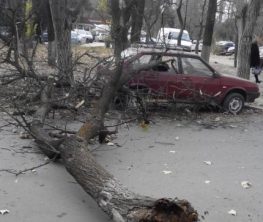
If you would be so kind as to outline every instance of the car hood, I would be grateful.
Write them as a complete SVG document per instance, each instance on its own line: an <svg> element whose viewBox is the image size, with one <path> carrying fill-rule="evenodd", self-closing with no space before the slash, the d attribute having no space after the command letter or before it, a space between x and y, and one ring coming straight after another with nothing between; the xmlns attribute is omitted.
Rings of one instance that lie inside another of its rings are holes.
<svg viewBox="0 0 263 222"><path fill-rule="evenodd" d="M230 85L234 84L240 86L240 88L246 88L246 87L258 89L258 85L255 83L249 80L245 79L235 76L233 76L225 74L220 74L221 79L221 83L223 84Z"/></svg>

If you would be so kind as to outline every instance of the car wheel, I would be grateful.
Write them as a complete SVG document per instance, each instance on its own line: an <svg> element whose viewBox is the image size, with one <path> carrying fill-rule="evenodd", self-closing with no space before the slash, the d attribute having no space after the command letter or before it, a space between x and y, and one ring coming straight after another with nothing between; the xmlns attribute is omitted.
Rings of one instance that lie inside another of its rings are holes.
<svg viewBox="0 0 263 222"><path fill-rule="evenodd" d="M245 100L243 96L239 93L230 93L225 99L223 105L224 110L231 113L236 114L238 114L243 109Z"/></svg>

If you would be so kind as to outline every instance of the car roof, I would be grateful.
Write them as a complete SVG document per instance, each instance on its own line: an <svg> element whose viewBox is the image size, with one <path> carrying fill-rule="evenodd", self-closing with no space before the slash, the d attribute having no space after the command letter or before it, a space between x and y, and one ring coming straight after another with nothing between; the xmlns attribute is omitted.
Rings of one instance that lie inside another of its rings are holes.
<svg viewBox="0 0 263 222"><path fill-rule="evenodd" d="M165 28L162 28L158 31L165 32L180 32L181 29L175 28L163 27ZM188 31L187 30L183 30L183 33L187 33L188 35Z"/></svg>
<svg viewBox="0 0 263 222"><path fill-rule="evenodd" d="M126 56L124 57L134 56L138 54L161 54L170 55L185 56L190 57L201 58L199 55L188 52L187 52L180 50L169 49L147 48L140 47L138 48L132 47L123 51L122 54Z"/></svg>

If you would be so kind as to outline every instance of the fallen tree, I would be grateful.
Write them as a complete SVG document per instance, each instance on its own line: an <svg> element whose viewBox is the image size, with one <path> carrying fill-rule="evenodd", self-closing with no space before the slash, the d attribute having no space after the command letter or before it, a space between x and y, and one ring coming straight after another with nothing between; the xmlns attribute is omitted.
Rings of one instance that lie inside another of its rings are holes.
<svg viewBox="0 0 263 222"><path fill-rule="evenodd" d="M90 196L92 196L102 210L108 214L115 222L122 222L126 221L135 222L193 222L198 220L198 215L189 202L185 200L171 199L156 199L149 197L139 195L130 191L126 188L112 175L99 165L93 157L84 141L80 138L76 136L68 137L62 140L55 140L48 135L43 129L41 123L35 121L31 127L31 131L39 144L40 149L49 156L52 152L51 147L57 151L52 154L55 155L59 154L67 170Z"/></svg>

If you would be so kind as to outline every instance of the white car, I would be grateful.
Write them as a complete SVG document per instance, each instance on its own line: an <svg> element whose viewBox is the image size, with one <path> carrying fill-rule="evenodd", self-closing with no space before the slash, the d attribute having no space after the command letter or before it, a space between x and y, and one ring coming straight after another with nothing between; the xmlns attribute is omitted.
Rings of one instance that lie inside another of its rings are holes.
<svg viewBox="0 0 263 222"><path fill-rule="evenodd" d="M159 44L163 44L167 46L172 49L178 47L177 42L180 31L180 29L172 28L167 28L165 27L160 29L157 35L157 41ZM187 51L191 51L192 45L192 43L189 34L187 30L183 30L182 36L181 39L181 46L178 48L183 48L183 50Z"/></svg>
<svg viewBox="0 0 263 222"><path fill-rule="evenodd" d="M75 31L71 31L71 42L74 42L74 44L82 44L86 43L86 38L85 37L80 35L76 32Z"/></svg>
<svg viewBox="0 0 263 222"><path fill-rule="evenodd" d="M90 31L87 31L83 29L75 29L72 31L78 34L76 35L78 35L81 42L80 43L89 43L93 42L93 36ZM84 42L83 41L84 38Z"/></svg>
<svg viewBox="0 0 263 222"><path fill-rule="evenodd" d="M104 42L108 37L109 39L109 34L105 33L98 33L98 35L96 35L95 40L99 42Z"/></svg>

